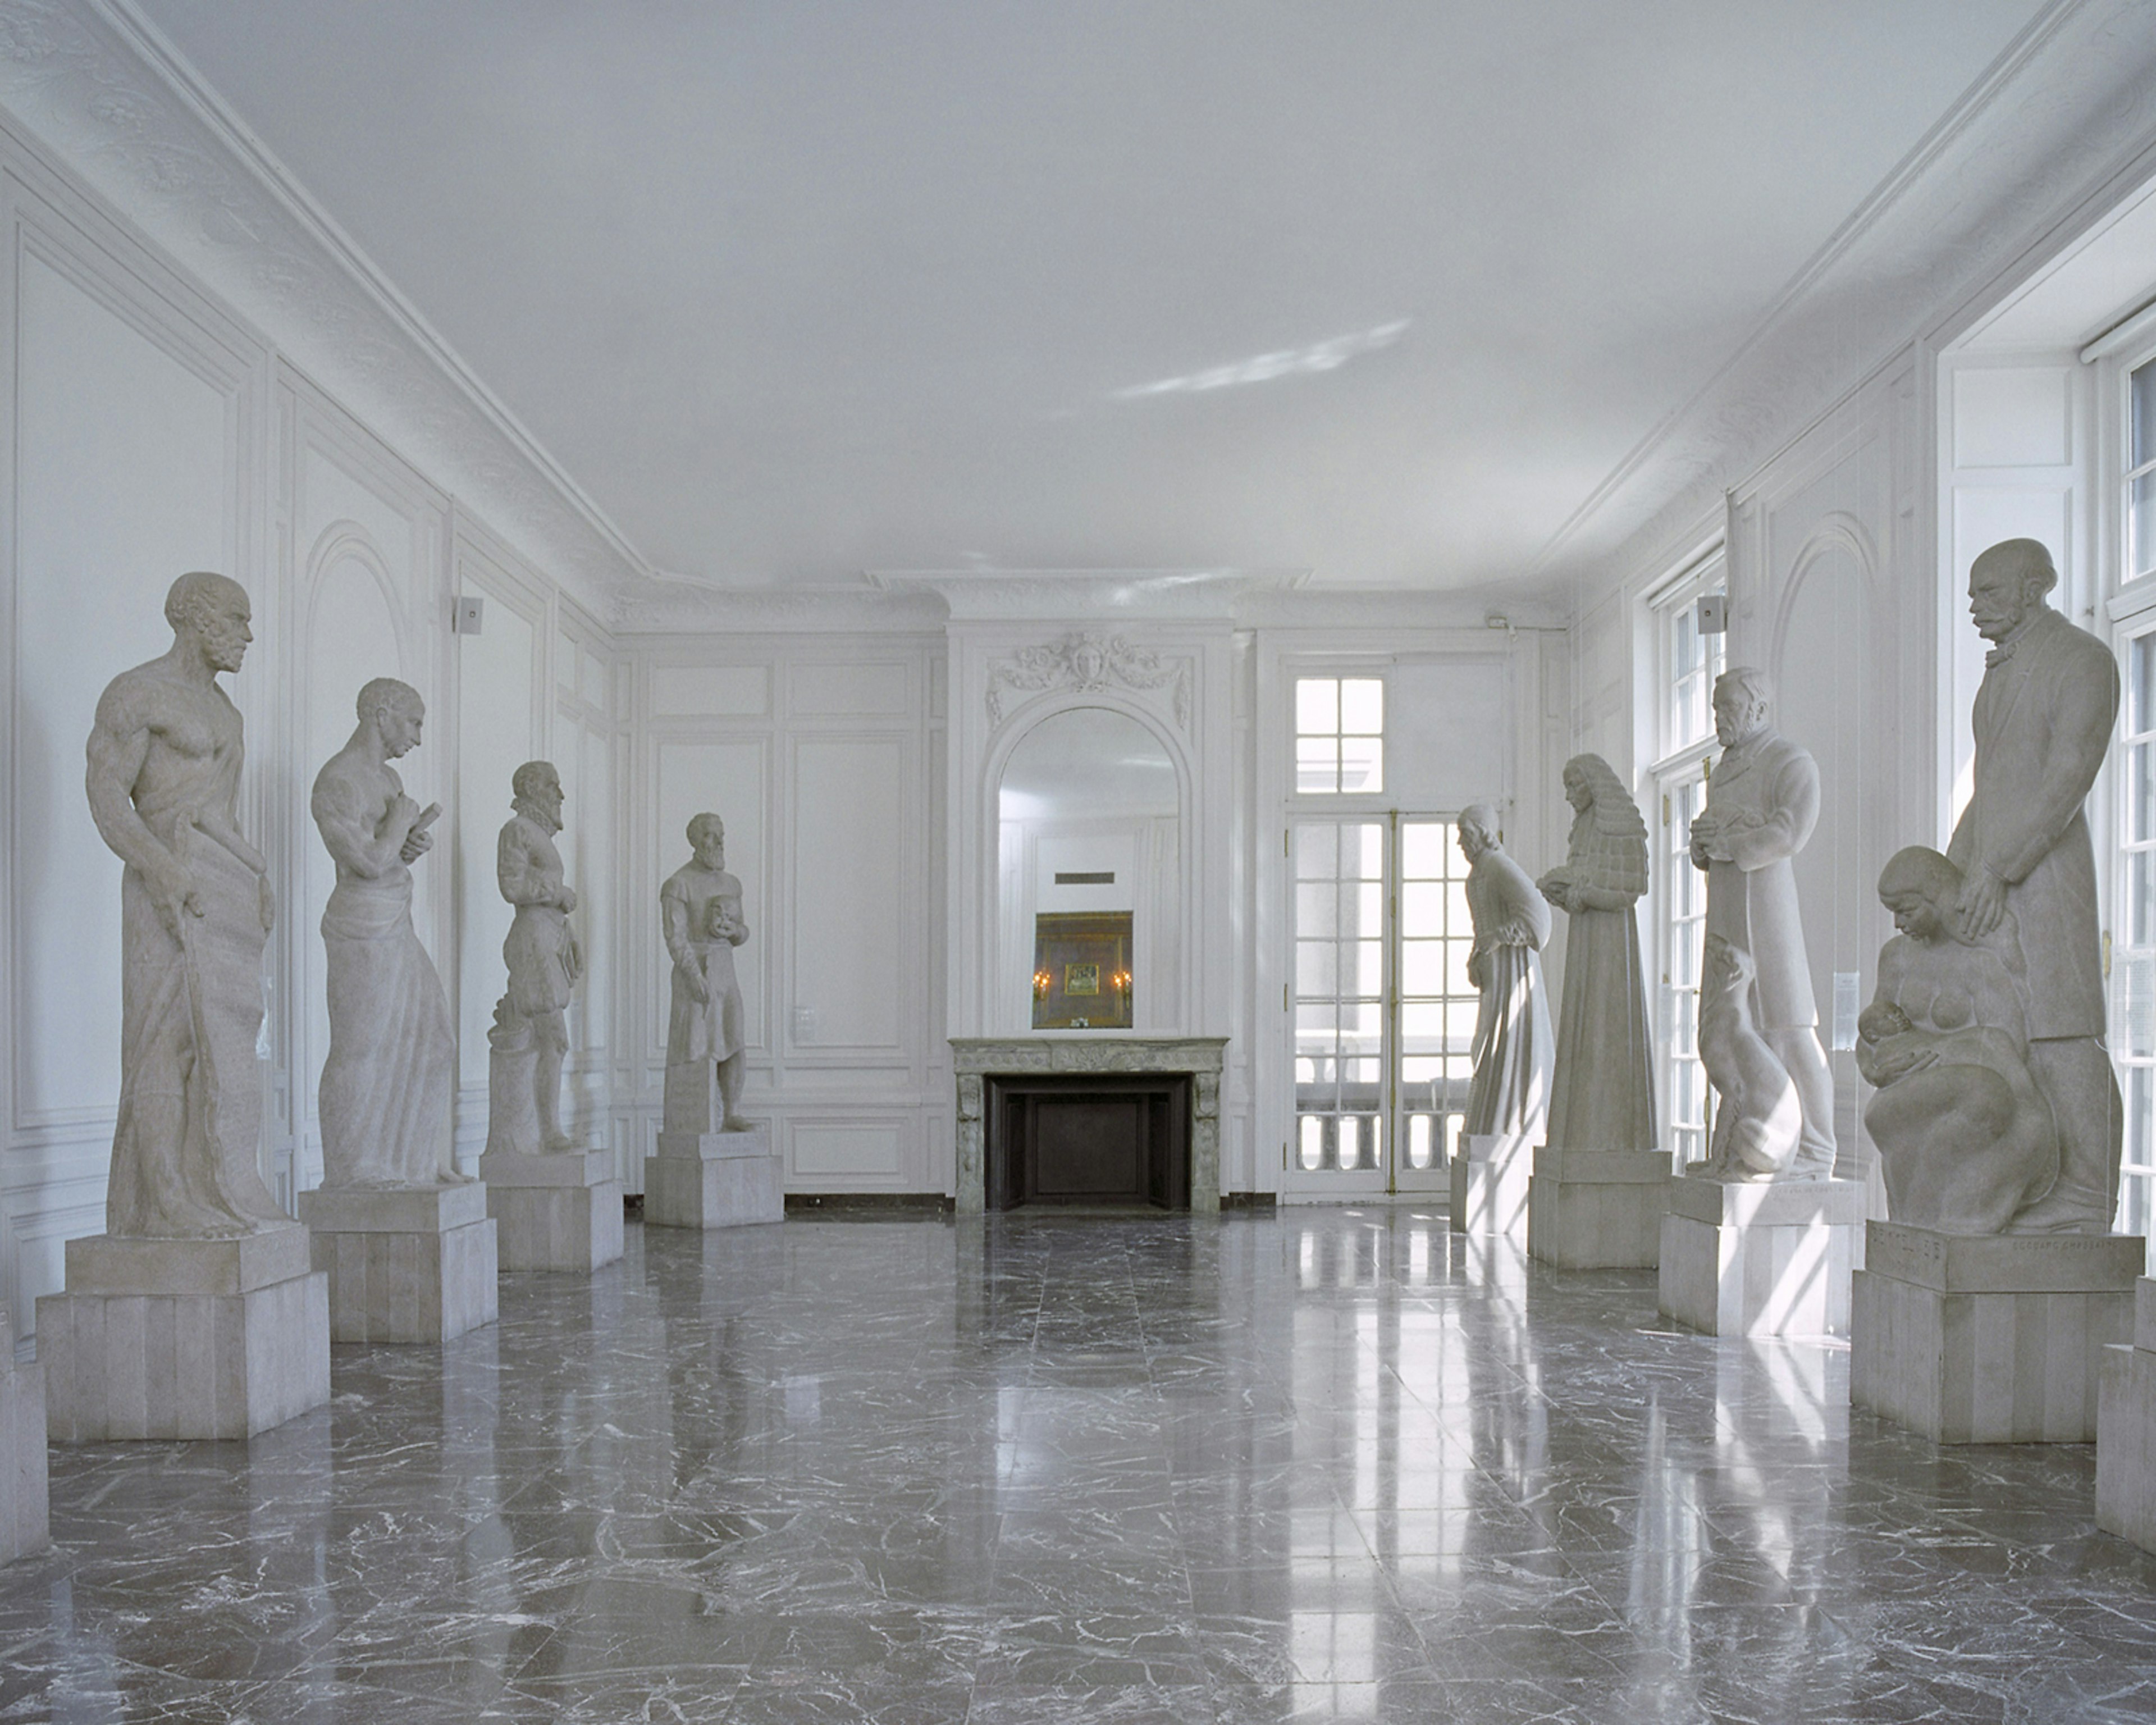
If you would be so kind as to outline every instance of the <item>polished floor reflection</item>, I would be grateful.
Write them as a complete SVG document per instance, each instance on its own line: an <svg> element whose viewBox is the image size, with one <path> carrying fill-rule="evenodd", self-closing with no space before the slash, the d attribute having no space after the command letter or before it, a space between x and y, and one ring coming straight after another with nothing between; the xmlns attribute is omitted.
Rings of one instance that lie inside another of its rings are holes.
<svg viewBox="0 0 2156 1725"><path fill-rule="evenodd" d="M0 1720L280 1722L1140 1721L2142 1721L2156 1716L2156 1560L2094 1529L2090 1448L1938 1450L1846 1408L1846 1353L1832 1345L1717 1343L1657 1320L1651 1273L1554 1271L1450 1235L1435 1211L1399 1208L1256 1216L796 1221L709 1236L632 1226L627 1259L593 1278L506 1276L501 1324L446 1348L338 1348L332 1406L247 1445L146 1445L53 1451L53 1553L0 1572Z"/></svg>

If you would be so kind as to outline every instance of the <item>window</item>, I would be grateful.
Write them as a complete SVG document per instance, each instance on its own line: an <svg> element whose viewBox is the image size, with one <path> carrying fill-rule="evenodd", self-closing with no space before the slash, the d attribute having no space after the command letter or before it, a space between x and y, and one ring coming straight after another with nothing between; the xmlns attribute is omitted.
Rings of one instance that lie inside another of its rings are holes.
<svg viewBox="0 0 2156 1725"><path fill-rule="evenodd" d="M2149 1235L2156 1220L2156 628L2145 615L2137 633L2120 643L2123 688L2120 744L2115 916L2111 963L2110 1048L2120 1071L2125 1107L2125 1139L2117 1229L2123 1233Z"/></svg>
<svg viewBox="0 0 2156 1725"><path fill-rule="evenodd" d="M1689 826L1702 809L1714 741L1712 702L1712 684L1726 667L1726 634L1701 629L1700 600L1726 596L1726 559L1718 550L1673 583L1652 600L1656 729L1661 752L1654 768L1649 820L1656 822L1654 884L1655 952L1660 982L1656 1001L1656 1076L1668 1144L1680 1165L1705 1158L1710 1137L1712 1100L1697 1047L1698 988L1706 907L1705 877L1690 861Z"/></svg>
<svg viewBox="0 0 2156 1725"><path fill-rule="evenodd" d="M1373 793L1383 791L1383 680L1374 677L1301 677L1296 679L1296 790L1299 794Z"/></svg>
<svg viewBox="0 0 2156 1725"><path fill-rule="evenodd" d="M2128 581L2156 572L2156 359L2151 359L2135 368L2128 375L2128 425L2124 541L2128 562L2123 576Z"/></svg>

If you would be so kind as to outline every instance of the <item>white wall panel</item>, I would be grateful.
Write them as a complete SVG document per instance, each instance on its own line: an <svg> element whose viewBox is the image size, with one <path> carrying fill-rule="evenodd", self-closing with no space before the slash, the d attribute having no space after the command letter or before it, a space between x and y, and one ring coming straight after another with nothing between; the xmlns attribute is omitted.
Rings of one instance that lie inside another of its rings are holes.
<svg viewBox="0 0 2156 1725"><path fill-rule="evenodd" d="M900 1050L901 1011L917 1012L926 993L924 979L901 965L907 913L901 901L902 848L896 840L904 829L905 748L898 739L802 740L795 744L793 907L793 1006L813 1013L817 1045Z"/></svg>
<svg viewBox="0 0 2156 1725"><path fill-rule="evenodd" d="M789 670L789 706L793 715L803 716L901 716L911 711L911 668L902 663L868 663L861 664L806 664L793 665Z"/></svg>
<svg viewBox="0 0 2156 1725"><path fill-rule="evenodd" d="M120 1025L119 885L121 866L96 834L84 798L84 748L101 691L112 676L167 649L172 639L161 609L170 582L188 568L236 568L237 454L228 393L184 364L98 297L36 256L23 256L19 268L13 735L15 772L13 830L16 1117L23 1125L110 1111L117 1105Z"/></svg>
<svg viewBox="0 0 2156 1725"><path fill-rule="evenodd" d="M1454 812L1476 800L1499 803L1513 791L1513 720L1505 660L1486 655L1431 661L1403 660L1387 670L1387 754L1385 776L1389 800L1403 809L1426 812Z"/></svg>
<svg viewBox="0 0 2156 1725"><path fill-rule="evenodd" d="M770 668L762 665L689 666L660 665L651 670L652 708L655 716L764 716L771 711Z"/></svg>
<svg viewBox="0 0 2156 1725"><path fill-rule="evenodd" d="M811 1179L855 1178L864 1183L894 1181L903 1171L904 1128L897 1123L850 1125L798 1122L793 1125L790 1135L789 1173Z"/></svg>

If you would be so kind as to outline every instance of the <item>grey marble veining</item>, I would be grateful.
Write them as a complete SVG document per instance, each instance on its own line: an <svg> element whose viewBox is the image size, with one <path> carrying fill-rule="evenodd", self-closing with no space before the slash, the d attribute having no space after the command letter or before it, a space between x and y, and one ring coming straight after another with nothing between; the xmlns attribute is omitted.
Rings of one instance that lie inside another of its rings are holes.
<svg viewBox="0 0 2156 1725"><path fill-rule="evenodd" d="M1531 1267L1509 1241L1450 1234L1441 1211L1407 1207L1211 1217L807 1219L716 1235L630 1228L626 1258L589 1277L506 1276L500 1323L435 1348L338 1347L331 1404L248 1443L133 1444L52 1451L52 1551L0 1570L0 1722L875 1722L1684 1721L2124 1721L2156 1715L2156 1560L2093 1527L2093 1450L2079 1445L1941 1450L1848 1406L1846 1348L1835 1343L1715 1340L1658 1317L1653 1272Z"/></svg>

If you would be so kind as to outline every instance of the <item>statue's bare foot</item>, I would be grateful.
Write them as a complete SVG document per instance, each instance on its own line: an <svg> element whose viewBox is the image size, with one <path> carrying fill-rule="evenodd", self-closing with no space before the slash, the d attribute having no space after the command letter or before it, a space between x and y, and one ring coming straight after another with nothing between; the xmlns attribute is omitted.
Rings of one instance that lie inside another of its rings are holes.
<svg viewBox="0 0 2156 1725"><path fill-rule="evenodd" d="M719 1130L724 1133L745 1132L752 1130L752 1123L743 1118L730 1115L724 1117Z"/></svg>

